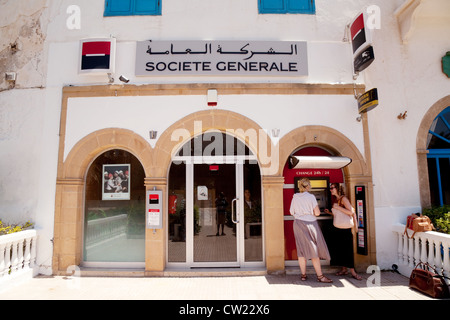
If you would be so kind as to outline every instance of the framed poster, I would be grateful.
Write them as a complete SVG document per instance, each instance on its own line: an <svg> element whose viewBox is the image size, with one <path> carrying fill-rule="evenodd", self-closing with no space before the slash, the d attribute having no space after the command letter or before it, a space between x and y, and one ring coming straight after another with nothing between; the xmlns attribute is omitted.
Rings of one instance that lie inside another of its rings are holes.
<svg viewBox="0 0 450 320"><path fill-rule="evenodd" d="M200 200L208 200L208 190L207 186L198 186L197 189L197 199Z"/></svg>
<svg viewBox="0 0 450 320"><path fill-rule="evenodd" d="M102 200L130 200L130 172L130 164L104 164L103 167Z"/></svg>

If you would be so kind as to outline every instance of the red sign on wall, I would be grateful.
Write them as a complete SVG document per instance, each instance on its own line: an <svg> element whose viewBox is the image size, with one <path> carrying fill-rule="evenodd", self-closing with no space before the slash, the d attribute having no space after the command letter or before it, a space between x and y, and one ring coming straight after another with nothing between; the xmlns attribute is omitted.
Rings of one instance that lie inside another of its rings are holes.
<svg viewBox="0 0 450 320"><path fill-rule="evenodd" d="M370 29L366 25L367 17L364 12L358 15L353 21L350 25L350 30L352 47L353 51L354 67L354 72L360 72L367 68L375 59L374 52L372 45L372 35Z"/></svg>
<svg viewBox="0 0 450 320"><path fill-rule="evenodd" d="M81 40L80 45L80 52L79 73L114 73L115 61L115 54L116 42L114 38L107 38L105 39L87 39Z"/></svg>

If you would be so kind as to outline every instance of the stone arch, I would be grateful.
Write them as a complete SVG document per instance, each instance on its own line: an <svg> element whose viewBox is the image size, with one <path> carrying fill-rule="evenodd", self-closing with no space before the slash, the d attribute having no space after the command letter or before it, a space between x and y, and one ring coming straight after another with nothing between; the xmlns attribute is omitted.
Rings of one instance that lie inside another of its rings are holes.
<svg viewBox="0 0 450 320"><path fill-rule="evenodd" d="M290 132L280 140L280 162L279 173L281 174L288 158L294 151L300 147L313 145L317 146L321 146L333 152L337 155L345 156L352 159L352 163L344 169L346 174L352 176L370 176L369 168L363 156L354 144L345 136L341 133L331 128L317 125L311 125L298 128Z"/></svg>
<svg viewBox="0 0 450 320"><path fill-rule="evenodd" d="M62 174L62 178L70 178L83 179L91 162L99 155L104 152L111 149L122 149L131 153L138 158L143 166L147 176L148 176L147 168L151 167L152 149L149 143L139 135L130 130L117 128L110 128L97 131L90 134L79 141L72 149L65 160Z"/></svg>
<svg viewBox="0 0 450 320"><path fill-rule="evenodd" d="M283 170L287 160L290 155L301 147L312 146L322 147L338 156L345 156L352 159L352 163L344 168L344 173L347 190L347 195L352 202L355 198L355 186L366 186L366 219L368 232L367 236L368 242L368 256L355 255L355 262L358 266L365 267L376 263L375 221L374 213L373 188L370 160L366 161L364 157L351 140L335 129L318 125L298 127L286 135L280 140L280 163L279 174L283 176ZM355 202L353 205L356 208Z"/></svg>
<svg viewBox="0 0 450 320"><path fill-rule="evenodd" d="M150 171L152 176L159 177L167 177L172 158L181 146L197 134L201 134L208 130L218 130L225 133L230 133L244 142L254 153L260 160L258 151L262 141L269 150L274 150L273 145L270 138L256 122L244 116L234 112L216 109L214 110L201 111L189 115L179 120L162 133L155 146L152 166ZM258 133L258 140L251 139L245 134L252 131ZM264 168L262 167L262 173Z"/></svg>
<svg viewBox="0 0 450 320"><path fill-rule="evenodd" d="M427 150L427 142L428 132L435 118L445 109L450 106L450 95L449 95L439 100L431 106L425 114L420 124L417 135L416 142L416 147L418 166L419 188L421 201L421 205L423 208L427 208L431 207L431 199L428 173Z"/></svg>

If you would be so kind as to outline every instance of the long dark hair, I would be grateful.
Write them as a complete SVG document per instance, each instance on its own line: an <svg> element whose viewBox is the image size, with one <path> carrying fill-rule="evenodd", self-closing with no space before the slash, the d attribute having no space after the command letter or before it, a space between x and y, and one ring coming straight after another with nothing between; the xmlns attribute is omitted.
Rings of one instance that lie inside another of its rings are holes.
<svg viewBox="0 0 450 320"><path fill-rule="evenodd" d="M343 197L341 196L345 196L345 190L343 186L339 183L332 183L331 182L330 187L334 186L332 187L336 188L338 196ZM338 202L338 200L335 196L331 196L333 197L332 203Z"/></svg>

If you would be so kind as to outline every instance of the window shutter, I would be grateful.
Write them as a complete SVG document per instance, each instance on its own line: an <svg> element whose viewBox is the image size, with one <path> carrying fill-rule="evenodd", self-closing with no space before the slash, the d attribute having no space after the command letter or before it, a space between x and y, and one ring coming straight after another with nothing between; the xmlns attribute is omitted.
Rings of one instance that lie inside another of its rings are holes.
<svg viewBox="0 0 450 320"><path fill-rule="evenodd" d="M132 5L133 0L106 0L104 17L105 16L121 16L132 15L133 8Z"/></svg>
<svg viewBox="0 0 450 320"><path fill-rule="evenodd" d="M287 11L291 13L315 13L315 9L314 0L287 0L288 2L288 6Z"/></svg>
<svg viewBox="0 0 450 320"><path fill-rule="evenodd" d="M119 16L142 15L161 15L161 0L106 0L105 5L105 9L104 16Z"/></svg>
<svg viewBox="0 0 450 320"><path fill-rule="evenodd" d="M272 13L276 14L285 13L298 13L315 14L315 0L259 0L259 13Z"/></svg>
<svg viewBox="0 0 450 320"><path fill-rule="evenodd" d="M134 0L135 4L134 11L136 15L157 15L161 14L161 0Z"/></svg>
<svg viewBox="0 0 450 320"><path fill-rule="evenodd" d="M287 8L286 7L286 1L288 0L259 0L260 2L259 1L260 8L259 6L260 13L285 13Z"/></svg>

